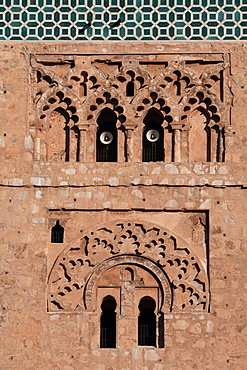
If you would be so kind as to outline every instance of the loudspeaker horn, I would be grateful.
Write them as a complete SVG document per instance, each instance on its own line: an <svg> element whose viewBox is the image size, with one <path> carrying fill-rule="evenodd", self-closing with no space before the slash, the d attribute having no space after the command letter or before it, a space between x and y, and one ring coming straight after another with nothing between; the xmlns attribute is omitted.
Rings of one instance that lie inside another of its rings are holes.
<svg viewBox="0 0 247 370"><path fill-rule="evenodd" d="M103 132L100 136L100 142L106 145L109 145L113 140L113 135L109 132L105 131L107 132Z"/></svg>
<svg viewBox="0 0 247 370"><path fill-rule="evenodd" d="M149 130L146 134L146 137L148 141L152 142L156 142L159 138L159 132L157 130L153 129Z"/></svg>

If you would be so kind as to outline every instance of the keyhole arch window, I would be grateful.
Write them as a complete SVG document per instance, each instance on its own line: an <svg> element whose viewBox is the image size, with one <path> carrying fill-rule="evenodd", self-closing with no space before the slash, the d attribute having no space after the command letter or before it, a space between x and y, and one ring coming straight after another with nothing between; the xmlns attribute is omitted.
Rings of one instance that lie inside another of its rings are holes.
<svg viewBox="0 0 247 370"><path fill-rule="evenodd" d="M164 119L162 113L154 108L149 110L144 118L143 122L145 126L144 127L142 138L142 162L149 162L164 161L164 131L162 125Z"/></svg>
<svg viewBox="0 0 247 370"><path fill-rule="evenodd" d="M138 324L138 345L141 346L152 346L156 347L156 317L155 310L156 304L153 298L149 297L150 296L146 296L141 299L138 307L139 311Z"/></svg>
<svg viewBox="0 0 247 370"><path fill-rule="evenodd" d="M97 120L98 129L97 132L97 140L96 147L97 145L96 154L96 162L117 162L117 144L118 138L116 125L117 121L117 117L115 113L109 108L104 108L100 113Z"/></svg>
<svg viewBox="0 0 247 370"><path fill-rule="evenodd" d="M100 348L116 348L116 312L115 312L117 304L115 298L109 295L105 297L104 296L101 306L100 329Z"/></svg>

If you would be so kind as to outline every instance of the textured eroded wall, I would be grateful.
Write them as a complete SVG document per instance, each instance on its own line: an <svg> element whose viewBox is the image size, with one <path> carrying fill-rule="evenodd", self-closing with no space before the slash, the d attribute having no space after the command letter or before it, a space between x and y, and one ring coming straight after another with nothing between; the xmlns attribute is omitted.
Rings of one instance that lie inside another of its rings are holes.
<svg viewBox="0 0 247 370"><path fill-rule="evenodd" d="M246 51L244 43L201 43L140 44L122 43L111 44L55 43L1 43L0 120L0 146L1 170L0 188L1 210L0 219L1 235L1 316L0 367L4 369L84 369L111 370L129 369L133 370L190 369L242 369L246 368L246 255L247 251L246 236L246 132ZM63 55L108 54L162 55L167 53L181 59L188 54L197 55L215 53L227 55L228 61L228 75L225 93L232 97L230 118L227 123L226 156L224 163L181 163L175 162L157 163L97 163L65 162L53 163L34 160L34 128L28 125L36 120L32 102L34 82L30 62L30 54ZM188 242L196 239L196 216L202 212L206 232L204 252L198 251L199 257L204 261L208 271L211 298L209 312L165 312L165 348L133 348L99 349L95 338L93 324L88 313L47 313L46 300L47 279L55 259L66 246L91 227L117 219L132 219L152 222L172 230ZM58 218L65 227L65 239L63 244L50 243L50 229Z"/></svg>

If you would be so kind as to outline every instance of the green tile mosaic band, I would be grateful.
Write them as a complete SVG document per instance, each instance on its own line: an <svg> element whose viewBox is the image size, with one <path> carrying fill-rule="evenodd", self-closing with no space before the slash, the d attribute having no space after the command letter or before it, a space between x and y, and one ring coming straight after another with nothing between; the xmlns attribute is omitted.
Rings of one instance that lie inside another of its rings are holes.
<svg viewBox="0 0 247 370"><path fill-rule="evenodd" d="M0 40L93 40L145 40L149 41L154 40L247 40L247 0L0 0Z"/></svg>

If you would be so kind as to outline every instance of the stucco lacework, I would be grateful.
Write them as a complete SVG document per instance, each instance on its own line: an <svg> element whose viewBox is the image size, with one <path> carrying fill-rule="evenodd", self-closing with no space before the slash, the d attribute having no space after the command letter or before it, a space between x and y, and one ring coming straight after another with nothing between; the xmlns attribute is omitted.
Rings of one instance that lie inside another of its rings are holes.
<svg viewBox="0 0 247 370"><path fill-rule="evenodd" d="M114 120L118 144L118 162L141 161L140 148L146 117L158 120L164 133L164 160L169 162L210 161L225 161L225 127L230 118L227 100L226 76L227 56L217 55L210 56L185 56L179 62L173 55L153 56L108 56L38 56L32 55L31 60L35 87L33 103L34 114L31 124L36 127L35 160L96 162L96 139L100 116L104 113ZM202 155L195 154L195 145L202 148Z"/></svg>
<svg viewBox="0 0 247 370"><path fill-rule="evenodd" d="M184 311L199 310L203 311L208 309L208 283L207 274L200 260L192 249L184 240L167 229L147 222L137 222L132 220L120 221L105 223L91 229L64 249L55 262L49 277L47 294L48 302L48 311L68 312L89 311L95 309L93 299L95 287L101 274L118 265L133 265L141 267L153 275L158 282L161 298L160 310L171 311Z"/></svg>

